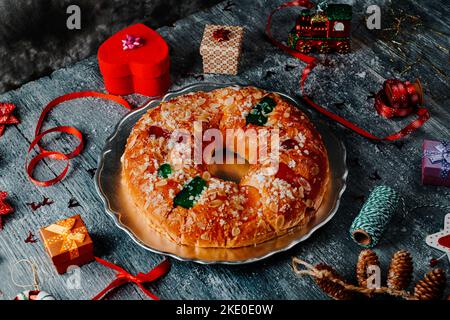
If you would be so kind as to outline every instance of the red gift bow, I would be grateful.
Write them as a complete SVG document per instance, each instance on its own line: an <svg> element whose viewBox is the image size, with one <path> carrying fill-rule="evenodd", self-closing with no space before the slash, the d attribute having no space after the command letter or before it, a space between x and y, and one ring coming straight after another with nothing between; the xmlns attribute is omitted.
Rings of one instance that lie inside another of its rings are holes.
<svg viewBox="0 0 450 320"><path fill-rule="evenodd" d="M84 142L81 131L71 126L58 126L41 132L41 128L46 117L49 112L58 105L63 102L75 99L90 97L100 98L113 101L123 106L128 109L132 108L126 100L118 96L92 91L84 91L82 92L75 92L61 96L51 101L43 110L38 120L35 131L35 136L28 149L25 167L29 179L36 185L44 187L50 186L62 180L67 174L69 167L69 160L75 157L81 153L84 147ZM40 140L46 135L55 132L60 132L69 134L76 137L80 141L77 147L71 152L67 154L57 151L47 151L39 144ZM66 166L60 174L54 178L46 181L43 181L33 178L33 173L34 169L39 162L47 157L55 160L67 161ZM28 155L36 145L41 152L28 161Z"/></svg>
<svg viewBox="0 0 450 320"><path fill-rule="evenodd" d="M151 292L144 288L143 283L151 282L159 278L165 274L170 270L170 264L168 259L166 258L158 265L147 273L138 273L136 276L132 275L122 268L112 263L97 257L95 257L96 261L105 266L114 270L118 272L116 275L116 279L112 281L109 285L93 298L91 300L99 300L106 295L109 291L126 283L131 282L135 283L147 296L154 300L159 300L159 298L151 293Z"/></svg>
<svg viewBox="0 0 450 320"><path fill-rule="evenodd" d="M394 112L396 116L404 116L408 115L414 111L418 118L399 131L388 136L380 138L359 127L351 122L335 114L314 102L311 98L305 95L301 99L311 107L328 117L334 120L357 133L367 138L379 141L384 140L391 141L399 139L408 135L423 125L430 117L430 115L427 109L422 107L415 108L411 108L409 112L404 110ZM293 1L287 2L279 6L270 13L266 26L266 34L272 43L286 53L302 61L307 63L306 67L303 69L300 82L301 90L303 94L305 82L310 72L319 64L319 60L317 58L303 54L283 44L275 39L271 32L271 25L272 17L276 12L289 7L304 7L308 9L314 8L315 4L308 0L297 0ZM385 109L386 113L380 112L378 107L376 112L385 117L392 112ZM376 103L380 104L380 96L376 97ZM384 107L391 109L395 106L389 106L385 104Z"/></svg>

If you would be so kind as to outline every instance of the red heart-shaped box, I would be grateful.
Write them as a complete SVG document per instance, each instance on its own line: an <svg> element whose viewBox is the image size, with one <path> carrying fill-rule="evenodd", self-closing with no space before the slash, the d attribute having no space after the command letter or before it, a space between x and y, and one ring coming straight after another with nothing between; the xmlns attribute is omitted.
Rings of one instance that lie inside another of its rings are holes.
<svg viewBox="0 0 450 320"><path fill-rule="evenodd" d="M103 76L106 89L110 94L125 95L133 93L138 93L149 96L159 96L165 93L168 89L171 83L170 76L170 66L169 49L167 44L164 40L157 32L142 24L136 24L120 31L116 33L106 40L100 47L98 51L98 58L100 70ZM122 40L128 35L141 38L143 42L142 46L127 50L123 50Z"/></svg>

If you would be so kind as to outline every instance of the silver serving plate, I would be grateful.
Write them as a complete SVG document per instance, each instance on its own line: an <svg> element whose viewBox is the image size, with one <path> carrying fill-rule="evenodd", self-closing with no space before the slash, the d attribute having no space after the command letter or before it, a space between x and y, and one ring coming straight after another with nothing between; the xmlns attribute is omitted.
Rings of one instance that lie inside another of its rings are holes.
<svg viewBox="0 0 450 320"><path fill-rule="evenodd" d="M118 123L113 134L108 138L99 158L95 179L95 183L97 191L104 204L107 213L119 228L125 231L138 245L152 252L169 256L182 261L191 261L203 264L243 264L262 260L276 253L288 250L297 244L309 238L313 233L332 219L338 209L341 196L345 190L348 171L346 165L346 151L344 145L329 130L327 126L321 123L314 123L322 136L328 152L331 175L330 183L322 204L314 218L305 226L293 229L284 235L257 245L238 248L201 248L179 245L171 241L149 227L142 216L127 197L121 181L121 164L120 159L124 151L127 139L134 125L147 110L156 106L162 101L166 101L177 96L196 91L208 91L229 86L244 86L236 84L224 84L202 83L192 85L167 94L160 100L154 100L150 101L140 108L128 114ZM285 94L277 92L282 97L293 104L299 107L298 102Z"/></svg>

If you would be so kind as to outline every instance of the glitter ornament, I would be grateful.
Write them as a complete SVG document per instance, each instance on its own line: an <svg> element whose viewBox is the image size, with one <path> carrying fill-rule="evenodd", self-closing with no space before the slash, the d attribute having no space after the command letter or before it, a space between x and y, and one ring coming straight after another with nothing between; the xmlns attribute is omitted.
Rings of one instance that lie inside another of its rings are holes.
<svg viewBox="0 0 450 320"><path fill-rule="evenodd" d="M34 290L26 290L17 295L14 299L15 300L56 300L52 295L44 291Z"/></svg>
<svg viewBox="0 0 450 320"><path fill-rule="evenodd" d="M48 293L40 290L39 285L39 281L36 264L28 259L22 259L13 264L10 269L11 277L12 282L17 286L22 288L33 287L33 290L26 290L22 292L15 296L14 300L56 300L55 297ZM32 273L33 277L33 284L26 284L18 283L15 278L14 275L17 270L17 266L22 263L27 263L31 268Z"/></svg>

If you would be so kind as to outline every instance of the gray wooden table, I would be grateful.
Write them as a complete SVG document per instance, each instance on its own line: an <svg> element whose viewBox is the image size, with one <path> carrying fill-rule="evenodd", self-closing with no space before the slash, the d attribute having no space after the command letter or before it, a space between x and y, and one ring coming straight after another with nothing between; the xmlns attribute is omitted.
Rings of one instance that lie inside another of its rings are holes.
<svg viewBox="0 0 450 320"><path fill-rule="evenodd" d="M317 101L358 124L381 135L401 128L405 121L388 121L376 115L369 94L379 89L384 79L394 77L409 79L420 77L425 87L426 106L431 110L432 118L424 127L406 139L393 143L373 143L329 121L330 129L347 145L349 170L348 187L338 212L333 220L307 240L287 252L276 255L264 261L244 266L200 265L173 260L170 274L148 286L161 299L322 299L327 298L309 279L297 278L293 273L290 264L292 256L299 256L311 262L322 261L333 265L348 279L354 279L354 267L360 248L349 238L348 229L370 191L376 185L384 184L394 187L404 195L408 206L423 204L449 205L450 188L423 186L420 181L421 143L424 138L450 139L449 81L450 9L448 1L371 1L354 3L353 53L343 56L330 55L327 59L330 67L317 67L309 79L307 89ZM4 230L0 232L0 299L10 299L21 290L12 283L8 267L17 260L27 258L34 260L38 266L43 288L60 299L89 299L113 279L114 272L95 263L81 267L81 289L69 289L66 284L69 275L58 276L55 272L40 240L35 243L24 243L30 231L37 236L39 228L62 218L78 213L82 215L94 240L96 255L121 265L131 272L146 271L163 258L140 248L121 231L117 229L105 212L95 191L92 176L104 142L126 110L109 102L87 99L67 103L51 114L45 126L74 125L84 133L87 143L84 152L73 161L69 175L60 184L47 188L39 188L28 181L24 171L24 159L39 115L44 105L59 95L80 90L104 90L96 59L92 57L0 96L0 101L11 101L18 106L16 113L22 121L19 126L9 126L0 141L0 190L8 191L16 212L7 218ZM200 81L225 82L236 81L299 96L298 79L304 64L273 47L265 38L264 29L268 13L282 1L247 0L243 1L226 1L209 10L195 14L159 31L171 46L173 90ZM415 281L427 271L430 258L439 256L440 252L427 247L424 237L441 229L445 212L431 209L422 209L407 214L397 213L376 249L385 270L393 252L399 249L408 249L414 255ZM246 30L241 68L238 76L204 75L198 49L205 23L243 25ZM294 20L297 9L289 9L275 17L273 30L278 39L284 39ZM371 4L379 4L382 12L382 30L369 31L364 24L364 10ZM127 285L110 294L110 299L144 299L144 295L134 285ZM67 138L56 135L49 145L60 150L67 150ZM55 202L33 211L29 203L42 201L45 196ZM25 266L18 266L17 275L22 275L21 281L26 282L30 275ZM49 162L43 169L58 172L61 164ZM129 100L136 104L143 102L145 97L130 95ZM75 198L81 206L68 209L69 200ZM442 260L439 265L448 271L448 261ZM313 112L315 120L327 120Z"/></svg>

